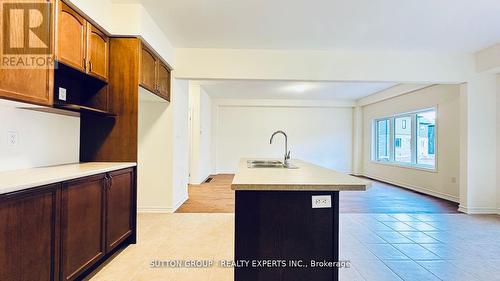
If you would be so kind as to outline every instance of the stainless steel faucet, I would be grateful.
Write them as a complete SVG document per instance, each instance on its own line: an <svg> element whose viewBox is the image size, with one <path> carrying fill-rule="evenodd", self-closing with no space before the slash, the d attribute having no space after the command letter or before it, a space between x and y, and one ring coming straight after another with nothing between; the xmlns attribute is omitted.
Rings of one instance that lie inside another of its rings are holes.
<svg viewBox="0 0 500 281"><path fill-rule="evenodd" d="M285 146L284 163L283 161L284 166L289 167L290 165L290 160L289 162L290 156L290 152L288 149L287 141L287 137L286 133L280 130L274 132L271 137L270 140L270 144L272 144L273 139L276 134L281 134L284 136L285 140Z"/></svg>

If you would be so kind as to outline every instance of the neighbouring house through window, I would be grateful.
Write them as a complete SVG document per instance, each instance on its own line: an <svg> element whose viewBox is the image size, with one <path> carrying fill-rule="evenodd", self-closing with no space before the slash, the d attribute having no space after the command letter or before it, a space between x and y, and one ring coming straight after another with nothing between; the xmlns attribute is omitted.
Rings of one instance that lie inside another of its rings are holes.
<svg viewBox="0 0 500 281"><path fill-rule="evenodd" d="M422 168L435 169L436 163L436 109L428 109L411 113L400 114L390 117L382 118L374 120L373 149L374 152L373 157L374 161Z"/></svg>

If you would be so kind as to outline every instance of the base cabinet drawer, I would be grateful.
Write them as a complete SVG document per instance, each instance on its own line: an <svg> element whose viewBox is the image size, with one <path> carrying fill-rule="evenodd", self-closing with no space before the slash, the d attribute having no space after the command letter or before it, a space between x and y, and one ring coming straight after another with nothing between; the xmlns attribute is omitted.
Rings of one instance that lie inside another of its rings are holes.
<svg viewBox="0 0 500 281"><path fill-rule="evenodd" d="M105 255L104 240L104 218L105 188L106 184L105 175L101 175L84 178L64 183L62 192L61 225L61 243L62 255L61 270L62 276L61 280L73 280L97 261Z"/></svg>
<svg viewBox="0 0 500 281"><path fill-rule="evenodd" d="M45 281L58 280L59 272L58 268L59 258L59 217L60 184L38 188L34 190L6 195L0 195L0 280L19 281Z"/></svg>

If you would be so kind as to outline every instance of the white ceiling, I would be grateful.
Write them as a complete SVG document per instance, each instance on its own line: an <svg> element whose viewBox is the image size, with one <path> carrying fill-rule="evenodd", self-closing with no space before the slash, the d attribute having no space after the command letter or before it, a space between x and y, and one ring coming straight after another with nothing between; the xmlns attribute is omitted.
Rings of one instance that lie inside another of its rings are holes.
<svg viewBox="0 0 500 281"><path fill-rule="evenodd" d="M218 48L294 49L353 50L410 50L472 52L490 46L500 41L500 0L308 0L170 0L166 1L152 0L112 0L116 2L141 2L147 10L168 36L175 47Z"/></svg>
<svg viewBox="0 0 500 281"><path fill-rule="evenodd" d="M279 99L322 100L338 100L353 101L391 87L396 85L396 83L369 82L304 82L249 80L211 80L207 81L194 81L192 82L199 85L213 98L250 99Z"/></svg>

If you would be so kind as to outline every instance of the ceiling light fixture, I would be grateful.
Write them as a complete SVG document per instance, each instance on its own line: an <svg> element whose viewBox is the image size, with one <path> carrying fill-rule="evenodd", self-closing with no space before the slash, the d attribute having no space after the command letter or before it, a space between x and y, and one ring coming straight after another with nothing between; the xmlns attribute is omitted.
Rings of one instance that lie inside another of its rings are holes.
<svg viewBox="0 0 500 281"><path fill-rule="evenodd" d="M305 85L297 85L293 87L294 90L298 92L304 92L306 88Z"/></svg>

